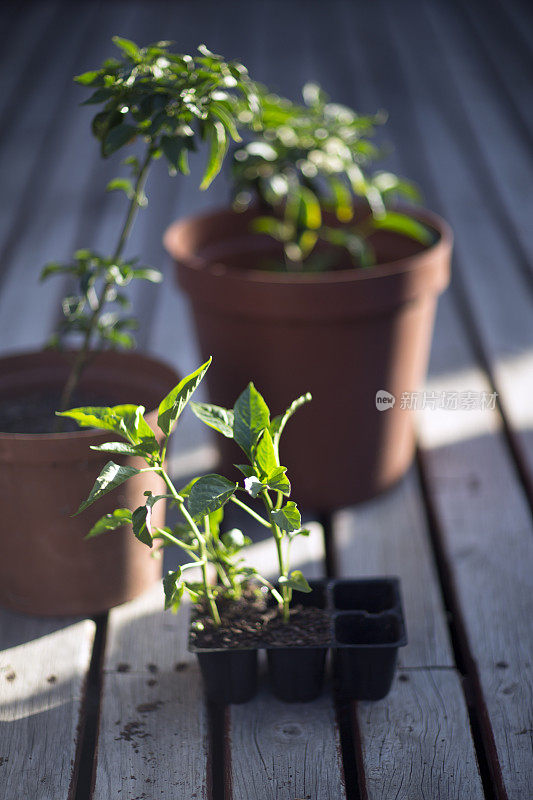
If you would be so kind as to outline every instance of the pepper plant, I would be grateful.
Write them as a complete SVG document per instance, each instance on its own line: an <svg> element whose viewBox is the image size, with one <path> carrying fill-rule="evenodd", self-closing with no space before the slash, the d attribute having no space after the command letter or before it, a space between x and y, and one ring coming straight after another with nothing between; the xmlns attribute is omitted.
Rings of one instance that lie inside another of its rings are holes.
<svg viewBox="0 0 533 800"><path fill-rule="evenodd" d="M66 275L77 282L77 289L62 301L63 318L50 342L52 346L61 346L74 335L81 342L61 397L61 411L67 407L89 358L91 349L109 347L132 347L134 342L130 331L136 326L136 318L124 314L130 304L122 289L134 279L161 281L161 274L156 270L141 266L123 255L138 209L147 205L145 186L153 160L165 157L170 175L189 174L188 154L198 149L200 141L208 142L208 159L200 188L206 189L220 170L230 141L241 141L238 130L239 114L250 122L256 119L259 109L257 93L245 67L237 62L228 62L201 45L196 56L177 54L169 50L169 41L141 47L129 40L115 36L113 40L122 57L105 60L100 68L83 73L74 80L94 91L84 104L100 108L92 120L92 132L99 142L102 156L107 158L137 142L138 149L123 161L131 176L116 177L107 184L107 191L122 191L128 200L125 218L112 253L104 256L89 249L78 250L70 263L49 263L42 272L43 279L53 274Z"/></svg>
<svg viewBox="0 0 533 800"><path fill-rule="evenodd" d="M267 404L251 382L241 395L231 410L205 403L191 403L192 411L205 423L236 442L247 456L248 463L237 466L244 476L243 486L216 473L195 478L178 491L165 468L165 458L169 440L177 421L210 365L210 359L185 378L161 401L158 412L158 424L161 434L158 438L145 420L143 406L83 407L56 413L75 420L80 427L97 428L115 433L120 439L90 449L117 455L133 455L143 459L146 467L138 468L109 461L103 468L86 500L81 503L77 515L132 477L154 471L162 477L168 491L160 496L145 491L145 504L135 509L119 508L99 519L87 535L91 538L130 524L134 535L148 547L175 545L186 551L191 560L166 574L164 579L165 607L177 610L185 591L196 602L204 604L216 627L221 623L217 602L218 596L237 601L242 595L243 586L260 583L266 586L278 603L284 621L289 621L292 591L310 592L310 587L300 570L290 570L290 547L296 536L309 534L301 525L301 515L295 502L290 500L291 486L279 457L280 438L288 421L299 407L311 399L309 394L301 396L281 415L271 419ZM279 567L278 588L247 563L242 554L251 541L238 529L220 533L225 505L231 501L271 532L275 543ZM178 508L182 521L172 528L151 526L152 508L163 499ZM259 513L239 497L239 493L262 500L267 516ZM188 578L192 569L200 570L201 578ZM209 566L216 576L216 584L210 580Z"/></svg>
<svg viewBox="0 0 533 800"><path fill-rule="evenodd" d="M203 403L191 403L192 410L203 422L226 437L234 440L246 455L247 463L235 465L246 478L242 487L220 476L212 475L200 479L194 488L202 486L208 496L218 487L217 492L227 494L227 498L249 514L259 523L270 530L275 544L279 569L278 584L279 590L272 586L268 587L278 603L284 621L289 622L292 591L310 592L310 588L301 570L290 570L290 547L296 536L308 535L309 531L302 527L300 512L296 503L290 499L291 485L286 473L288 469L281 465L279 450L280 440L286 424L297 410L311 399L309 392L295 400L283 414L272 418L266 402L253 383L249 383L231 410L215 405ZM240 492L263 502L264 515L257 512L238 496Z"/></svg>
<svg viewBox="0 0 533 800"><path fill-rule="evenodd" d="M92 447L96 451L119 455L134 455L143 459L146 466L140 469L110 461L102 469L90 493L76 513L80 513L102 497L134 476L154 471L162 476L168 491L158 496L145 491L145 504L135 509L118 508L100 518L90 531L87 538L98 536L129 524L136 538L149 547L176 545L187 553L190 560L167 574L164 579L165 607L177 610L185 591L196 602L204 604L216 627L221 623L216 597L224 596L234 601L241 597L243 586L253 579L273 588L254 568L246 566L240 552L251 542L236 528L221 534L220 528L223 517L223 507L238 486L219 476L213 475L194 479L178 491L166 470L165 458L169 440L177 421L210 365L211 359L185 378L159 403L158 424L162 435L158 439L144 418L145 407L132 405L109 407L83 407L56 413L60 416L74 419L80 427L98 428L117 434L120 440ZM157 527L152 525L152 508L163 500L178 508L182 521L173 527ZM210 580L209 569L210 565L217 578L217 584Z"/></svg>
<svg viewBox="0 0 533 800"><path fill-rule="evenodd" d="M431 243L431 233L412 217L393 209L394 203L400 196L416 202L420 196L414 185L389 172L370 170L380 152L372 140L377 125L385 121L386 115L361 116L346 106L331 102L323 90L315 82L303 86L304 105L299 105L262 90L262 124L248 142L234 151L232 166L237 210L245 210L254 200L262 213L253 221L255 231L269 235L283 244L286 270L317 270L332 265L316 247L320 241L348 250L354 266L366 267L375 263L375 256L369 236L377 230L395 231L425 244ZM333 212L339 224L331 225L324 218L323 210ZM354 200L359 200L359 208L354 212Z"/></svg>

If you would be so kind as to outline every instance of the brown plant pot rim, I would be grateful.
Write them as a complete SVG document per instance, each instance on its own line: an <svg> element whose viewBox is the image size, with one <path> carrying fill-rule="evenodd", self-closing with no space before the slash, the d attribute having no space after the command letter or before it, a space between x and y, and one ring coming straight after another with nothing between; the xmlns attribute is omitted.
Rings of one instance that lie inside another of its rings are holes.
<svg viewBox="0 0 533 800"><path fill-rule="evenodd" d="M425 209L408 209L411 216L426 224L436 232L437 238L433 244L403 257L383 261L369 268L348 268L316 273L270 272L251 267L238 268L224 262L229 250L233 253L267 253L273 246L270 239L249 232L248 225L255 212L238 213L225 209L186 218L171 225L164 234L164 245L176 263L179 283L188 292L198 298L200 303L222 313L234 313L246 316L272 316L282 318L320 318L364 316L389 309L414 299L422 292L438 294L446 288L449 280L449 259L453 242L453 233L447 222L436 214ZM206 243L208 255L204 253Z"/></svg>
<svg viewBox="0 0 533 800"><path fill-rule="evenodd" d="M143 405L139 401L143 396L151 399L146 416L150 425L154 428L157 422L157 409L154 410L155 403L176 384L178 377L176 371L169 365L159 359L137 353L105 351L94 354L94 358L85 371L80 385L91 386L103 383L107 385L122 381L129 395L139 390L139 396L127 396L123 401ZM99 460L103 455L89 449L89 444L100 444L116 436L112 431L102 431L95 429L81 429L77 431L53 433L12 433L0 432L0 464L26 458L33 463L52 459L57 461ZM66 376L68 361L72 359L76 351L55 351L38 350L18 352L0 357L0 394L17 394L17 388L36 387L42 382L49 386L61 385Z"/></svg>

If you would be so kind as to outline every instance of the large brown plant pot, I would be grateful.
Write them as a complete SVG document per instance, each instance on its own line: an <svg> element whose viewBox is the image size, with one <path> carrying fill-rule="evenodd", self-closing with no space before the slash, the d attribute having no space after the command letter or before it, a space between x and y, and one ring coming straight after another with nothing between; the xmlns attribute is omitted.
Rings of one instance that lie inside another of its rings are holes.
<svg viewBox="0 0 533 800"><path fill-rule="evenodd" d="M270 239L249 232L252 214L221 211L180 221L166 231L165 246L176 261L179 282L190 298L202 355L213 355L214 363L206 377L212 402L230 407L251 378L276 414L281 412L293 399L310 390L314 400L298 412L287 427L282 442L281 459L291 477L294 496L305 506L323 511L358 502L385 490L404 474L414 455L413 413L401 407L402 393L419 389L426 370L438 294L448 285L452 239L451 230L442 219L424 210L415 214L435 231L435 243L426 248L400 235L383 232L372 236L379 263L368 269L347 268L319 273L299 274L256 269L266 258L281 257ZM231 440L221 440L223 468L242 459ZM396 397L394 406L378 411L375 394L383 389Z"/></svg>
<svg viewBox="0 0 533 800"><path fill-rule="evenodd" d="M0 495L2 499L2 514L0 518L0 605L18 611L42 615L94 615L135 597L160 578L161 562L151 557L149 549L134 538L130 530L122 529L85 541L85 535L100 517L118 507L134 508L144 503L143 491L150 489L155 495L166 492L162 480L153 473L136 476L76 517L71 516L88 494L102 466L114 456L92 451L89 446L117 439L114 433L89 430L52 434L22 434L0 433ZM104 404L135 403L152 410L179 379L174 371L161 362L136 354L109 353L94 356L80 383L80 394L87 390L93 396L101 396ZM64 383L72 354L52 352L36 352L0 358L0 398L16 398L35 392L50 392ZM164 525L164 500L154 507L154 525ZM145 465L137 459L128 457L120 462L140 467ZM153 411L146 416L149 423L156 430L157 414Z"/></svg>

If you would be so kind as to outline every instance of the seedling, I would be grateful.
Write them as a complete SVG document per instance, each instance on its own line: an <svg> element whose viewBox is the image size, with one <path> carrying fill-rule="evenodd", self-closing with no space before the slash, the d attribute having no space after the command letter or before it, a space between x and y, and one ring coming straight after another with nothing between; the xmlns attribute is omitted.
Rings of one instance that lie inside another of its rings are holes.
<svg viewBox="0 0 533 800"><path fill-rule="evenodd" d="M279 590L270 585L270 590L277 601L284 621L289 622L292 591L310 592L310 588L301 571L290 569L290 547L296 536L309 535L309 530L302 528L300 512L295 502L290 500L291 486L286 473L288 469L280 464L279 448L281 436L288 421L301 406L312 399L310 394L305 394L294 401L284 413L271 419L270 411L265 401L253 384L249 384L237 400L232 410L205 403L191 403L191 408L199 419L226 437L234 440L246 455L248 463L236 465L245 478L243 488L219 476L202 477L196 486L203 484L207 495L212 494L218 481L221 491L226 491L228 499L244 510L262 525L270 530L275 543L279 570L278 584ZM266 517L258 513L237 496L238 491L263 501Z"/></svg>
<svg viewBox="0 0 533 800"><path fill-rule="evenodd" d="M167 574L164 579L165 607L177 610L185 591L196 602L205 605L216 627L221 624L216 599L221 595L235 601L241 597L243 585L254 579L274 588L252 568L245 565L240 553L251 541L236 529L220 534L224 506L238 486L220 476L212 475L193 480L178 492L164 466L169 439L177 421L210 365L210 359L185 378L161 402L158 413L158 423L162 436L158 439L144 418L143 406L87 407L58 412L59 416L72 418L82 427L97 428L115 433L122 440L91 447L97 451L120 455L139 456L147 465L140 469L109 461L101 471L89 495L76 512L80 513L102 497L135 475L151 472L161 475L169 491L159 496L145 491L146 503L136 509L118 508L101 518L90 531L88 539L130 524L137 539L149 547L176 545L188 554L190 561ZM183 522L172 528L151 526L152 508L163 499L179 509ZM217 576L218 584L210 582L209 569L210 565ZM201 580L197 579L191 571L200 572Z"/></svg>
<svg viewBox="0 0 533 800"><path fill-rule="evenodd" d="M286 269L316 271L332 266L331 247L316 248L320 241L349 252L354 266L365 267L375 264L376 256L369 238L376 230L395 231L427 245L433 240L430 232L412 217L390 208L391 204L400 196L416 202L420 196L414 185L389 172L369 172L380 151L371 140L377 125L385 122L385 115L361 116L345 106L331 102L318 84L308 83L303 88L304 105L298 105L264 91L262 98L262 126L249 142L235 151L233 161L236 209L244 210L254 201L262 213L253 222L256 231L270 236L282 243ZM323 210L334 212L339 224L334 226L325 221ZM354 200L358 200L360 208L354 214Z"/></svg>
<svg viewBox="0 0 533 800"><path fill-rule="evenodd" d="M176 54L168 50L169 42L161 42L141 48L131 41L117 36L112 39L120 51L122 58L105 60L101 68L78 75L75 81L94 91L84 104L101 107L92 120L92 131L100 143L102 157L107 158L136 142L140 147L122 162L129 169L130 177L120 176L108 182L107 191L122 191L128 199L127 211L112 254L103 256L89 249L78 250L70 263L49 263L41 273L42 280L53 274L65 275L77 281L77 289L62 300L63 317L50 342L51 346L62 346L73 337L79 348L61 396L61 410L66 410L92 350L107 347L132 347L134 342L131 332L137 325L135 317L123 313L130 305L122 289L135 279L159 282L162 277L157 270L139 266L135 260L124 260L123 253L139 208L147 206L145 187L152 162L162 156L166 159L170 175L189 174L188 154L198 149L201 139L209 144L209 152L201 187L206 190L221 168L230 140L240 141L238 130L239 114L253 121L259 109L255 88L244 66L236 62L227 62L201 45L196 56Z"/></svg>

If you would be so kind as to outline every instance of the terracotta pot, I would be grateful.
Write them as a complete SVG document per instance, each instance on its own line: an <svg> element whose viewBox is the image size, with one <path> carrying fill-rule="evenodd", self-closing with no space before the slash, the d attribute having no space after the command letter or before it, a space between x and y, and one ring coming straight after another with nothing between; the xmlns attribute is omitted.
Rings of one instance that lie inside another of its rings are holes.
<svg viewBox="0 0 533 800"><path fill-rule="evenodd" d="M379 264L366 270L349 268L310 274L265 271L255 268L267 257L281 257L270 239L249 232L252 213L221 211L180 221L167 230L164 244L176 261L179 283L190 297L202 355L213 355L214 362L206 378L213 403L230 406L251 378L276 414L300 394L310 390L314 399L291 420L282 439L281 459L293 483L293 495L305 507L326 510L360 501L383 491L404 474L414 456L413 414L401 408L401 393L418 390L425 375L438 294L448 285L452 234L444 220L424 210L415 214L435 231L435 244L426 248L402 236L384 232L372 236ZM231 440L221 440L224 466L242 459ZM376 393L382 389L396 397L395 405L377 409Z"/></svg>
<svg viewBox="0 0 533 800"><path fill-rule="evenodd" d="M42 615L89 615L101 612L137 596L161 576L161 562L151 557L149 549L134 538L130 530L122 529L85 542L84 537L98 518L118 507L135 508L144 502L143 491L150 488L154 493L164 493L164 484L160 478L150 473L130 480L77 517L71 517L90 490L101 468L112 456L90 450L90 445L117 439L113 432L80 431L55 434L0 434L0 495L3 499L0 527L0 605L14 610ZM108 352L96 355L84 373L80 386L109 399L109 404L138 403L152 410L179 379L173 370L159 361L136 354ZM35 352L0 359L0 393L2 397L19 397L27 392L63 386L72 354L52 352ZM154 507L154 523L164 525L164 501ZM155 430L158 413L152 411L146 418ZM120 462L144 467L140 460L127 457Z"/></svg>

